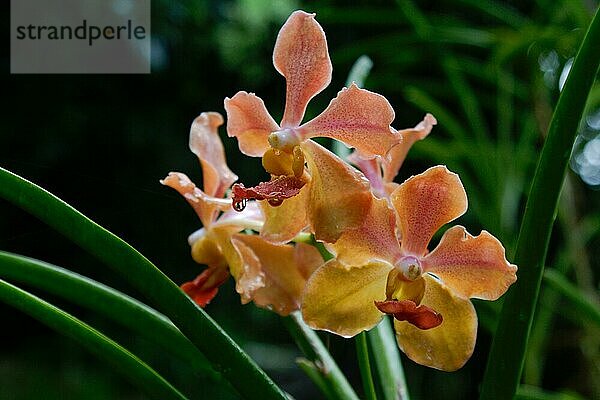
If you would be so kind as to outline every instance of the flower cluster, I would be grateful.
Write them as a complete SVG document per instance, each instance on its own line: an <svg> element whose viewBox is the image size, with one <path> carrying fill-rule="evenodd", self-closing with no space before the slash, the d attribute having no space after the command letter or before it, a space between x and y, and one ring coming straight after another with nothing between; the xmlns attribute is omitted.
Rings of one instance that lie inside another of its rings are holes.
<svg viewBox="0 0 600 400"><path fill-rule="evenodd" d="M243 303L251 301L285 315L300 309L307 325L348 337L375 326L387 314L393 316L398 345L414 362L447 371L459 369L473 353L478 320L470 298L496 300L516 279L516 267L506 260L503 245L487 231L473 237L460 225L446 230L437 246L429 252L429 243L436 232L467 210L467 198L459 176L438 165L399 184L393 182L412 144L428 135L437 121L430 113L414 128L402 130L393 129L394 110L384 97L353 85L343 88L320 115L302 124L308 102L330 83L332 68L324 32L312 14L297 10L290 16L277 37L273 59L275 68L286 79L286 98L283 118L278 125L267 111L263 101L254 94L241 91L225 101L228 136L237 138L241 153L260 158L271 180L246 188L227 167L218 129L224 118L216 112L203 113L193 122L189 146L201 161L204 184L201 191L182 173L171 173L161 182L179 191L193 207L204 227L189 237L193 260L208 267L195 279L182 285L182 289L203 307L216 295L219 286L232 274ZM313 137L334 138L355 149L348 159L353 166L314 141ZM334 257L326 263L316 249L298 239L310 234L325 245Z"/></svg>

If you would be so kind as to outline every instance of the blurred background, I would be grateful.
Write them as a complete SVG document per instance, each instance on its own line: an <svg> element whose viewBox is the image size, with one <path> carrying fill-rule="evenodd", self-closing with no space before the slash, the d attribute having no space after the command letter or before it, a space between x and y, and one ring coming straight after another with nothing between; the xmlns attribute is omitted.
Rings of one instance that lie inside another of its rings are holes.
<svg viewBox="0 0 600 400"><path fill-rule="evenodd" d="M174 192L158 183L170 171L186 172L195 182L201 182L199 163L187 146L190 122L203 111L224 112L223 99L243 89L261 96L277 121L283 113L285 82L272 66L272 50L278 30L293 9L315 12L327 35L334 69L332 84L309 104L307 120L322 111L345 83L350 67L363 54L374 61L364 86L387 97L396 111L395 128L413 127L429 111L439 120L429 138L415 145L397 180L401 181L438 163L460 174L470 199L469 212L458 221L474 234L484 228L501 239L511 260L527 190L554 106L578 46L598 4L595 0L538 0L529 2L489 0L386 1L212 0L152 0L152 73L148 75L10 75L8 47L0 55L0 85L4 100L0 113L0 165L43 186L134 246L178 283L192 279L204 268L192 262L186 237L201 225L190 207ZM24 315L0 303L0 399L144 399L143 394L76 344ZM574 149L547 261L549 267L566 277L594 302L599 301L600 217L600 87L595 84ZM557 391L559 398L600 398L600 336L598 326L544 284L532 334L523 380L535 396ZM293 362L300 354L278 316L249 304L242 306L230 280L206 310L280 385L297 399L321 398L319 393ZM82 273L143 300L144 293L136 293L91 256L22 211L0 199L0 249L38 258ZM412 399L476 399L500 303L476 302L480 323L476 353L462 370L449 374L421 367L403 358ZM192 398L237 398L214 378L194 376L172 358L116 325L40 292L46 298L116 339L144 359ZM243 157L222 129L229 165L245 184L255 184L266 177L259 160ZM324 334L323 339L357 390L361 390L353 342ZM9 40L9 2L2 2L4 37Z"/></svg>

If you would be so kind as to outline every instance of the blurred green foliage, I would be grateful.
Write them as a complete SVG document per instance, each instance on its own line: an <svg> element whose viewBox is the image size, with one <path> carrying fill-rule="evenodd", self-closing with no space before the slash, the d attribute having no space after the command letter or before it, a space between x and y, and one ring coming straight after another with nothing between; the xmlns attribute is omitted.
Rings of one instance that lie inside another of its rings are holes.
<svg viewBox="0 0 600 400"><path fill-rule="evenodd" d="M153 74L145 75L9 75L8 51L2 53L1 87L5 99L0 126L0 163L50 190L132 244L178 283L191 279L201 270L190 258L186 237L200 225L186 203L157 182L170 170L181 171L200 181L199 165L187 147L189 124L201 111L223 111L223 98L244 90L258 93L277 119L283 111L285 83L271 65L271 52L279 28L292 10L299 8L314 12L327 33L334 69L333 83L308 105L307 119L323 109L343 85L354 61L365 53L375 63L363 86L386 96L396 109L396 129L414 126L427 111L435 114L439 123L427 140L416 144L400 174L400 181L434 164L445 164L460 175L470 198L470 211L458 221L474 233L484 228L500 238L512 257L524 199L559 89L561 75L571 59L598 3L594 0L507 2L494 0L378 1L156 0L152 2ZM133 387L72 343L11 309L0 305L3 327L0 334L0 399L72 399L143 398ZM599 127L600 86L595 84L573 159L574 171L567 179L547 263L593 303L598 306L600 198L594 188L593 173L600 174L600 146L594 146ZM544 284L523 380L529 385L520 395L563 391L600 399L600 337L597 324L576 314L573 304ZM278 316L250 305L241 306L231 282L224 285L207 310L269 374L298 400L318 397L318 391L293 363L299 354ZM26 214L0 200L0 248L62 265L139 297L91 257ZM475 354L464 369L452 374L429 370L403 360L412 399L477 397L499 304L476 303L481 327ZM105 320L46 295L51 300L141 354L193 398L226 398L230 395L208 381L199 380L148 343L132 336ZM255 183L265 177L258 160L240 156L235 140L225 140L229 164L243 182ZM361 387L353 344L329 335L321 335L355 387ZM1 29L8 36L7 17Z"/></svg>

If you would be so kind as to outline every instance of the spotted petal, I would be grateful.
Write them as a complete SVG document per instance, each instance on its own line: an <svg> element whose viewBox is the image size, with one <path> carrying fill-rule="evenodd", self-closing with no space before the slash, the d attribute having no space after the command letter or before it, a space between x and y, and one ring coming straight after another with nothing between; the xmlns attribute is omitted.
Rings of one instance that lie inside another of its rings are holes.
<svg viewBox="0 0 600 400"><path fill-rule="evenodd" d="M394 118L394 111L385 97L367 90L358 88L354 83L348 88L341 89L338 95L320 115L300 127L298 131L302 138L321 137L329 137L341 141L347 145L357 149L363 158L372 158L377 155L385 156L390 149L401 140L390 125Z"/></svg>
<svg viewBox="0 0 600 400"><path fill-rule="evenodd" d="M421 256L425 254L429 242L436 231L445 224L457 218L467 210L467 197L459 177L444 166L437 166L429 169L423 173L412 177L407 180L391 194L391 200L397 212L402 244L402 248L405 253Z"/></svg>
<svg viewBox="0 0 600 400"><path fill-rule="evenodd" d="M446 371L453 371L462 367L471 356L475 345L477 329L477 317L473 306L469 300L455 295L450 289L439 282L431 276L425 275L426 285L425 293L421 304L434 310L442 316L443 322L435 328L423 330L405 321L394 320L397 340L400 348L409 358L418 363L426 366Z"/></svg>
<svg viewBox="0 0 600 400"><path fill-rule="evenodd" d="M266 109L263 100L258 97L254 94L241 91L231 98L226 98L223 103L227 113L227 131L229 136L237 138L239 147L241 152L249 156L258 157L262 156L270 147L267 139L269 134L279 129L277 124L270 115Z"/></svg>
<svg viewBox="0 0 600 400"><path fill-rule="evenodd" d="M302 243L295 245L278 245L270 244L257 235L244 235L238 234L233 236L232 242L244 261L244 270L242 274L236 277L238 291L242 296L243 303L252 300L259 306L272 309L281 315L287 315L291 312L299 309L301 297L307 280L316 268L323 264L323 260L316 248Z"/></svg>
<svg viewBox="0 0 600 400"><path fill-rule="evenodd" d="M267 201L260 201L261 207L265 216L265 222L260 234L266 240L272 243L285 243L290 241L308 226L307 212L309 196L309 189L310 185L306 185L300 189L297 195L287 199L279 206L275 207L271 206Z"/></svg>
<svg viewBox="0 0 600 400"><path fill-rule="evenodd" d="M310 187L309 218L316 238L329 243L335 242L345 230L357 228L361 225L373 199L369 189L369 182L361 173L343 161L337 156L314 141L308 140L302 144L311 178Z"/></svg>
<svg viewBox="0 0 600 400"><path fill-rule="evenodd" d="M398 134L402 137L402 141L393 147L384 159L382 163L383 175L384 182L392 182L396 176L405 159L408 152L414 143L427 137L432 130L433 126L437 124L437 120L430 114L426 114L423 120L413 128L399 131Z"/></svg>
<svg viewBox="0 0 600 400"><path fill-rule="evenodd" d="M224 193L238 178L227 166L223 145L218 133L218 127L223 124L223 118L220 113L212 112L204 112L193 121L190 132L189 145L192 152L196 154L200 160L203 172L203 190L207 195L219 198L223 197Z"/></svg>
<svg viewBox="0 0 600 400"><path fill-rule="evenodd" d="M351 337L362 331L370 329L380 321L383 315L374 304L375 301L384 299L387 276L392 267L387 263L374 262L360 267L348 268L332 259L316 271L308 281L302 301L302 314L305 322L314 329L326 330L345 337Z"/></svg>
<svg viewBox="0 0 600 400"><path fill-rule="evenodd" d="M516 266L511 264L506 260L504 247L495 237L485 231L475 237L471 235L461 226L455 226L446 231L439 244L432 252L422 259L423 271L432 273L437 276L458 295L467 298L476 298L488 300L495 300L505 293L509 286L516 281Z"/></svg>
<svg viewBox="0 0 600 400"><path fill-rule="evenodd" d="M286 78L286 104L283 118L281 124L282 128L296 127L300 125L307 105L311 98L323 90L331 81L332 66L328 53L326 38L322 28L315 20L315 14L310 14L303 11L294 11L279 32L274 50L273 60L276 70Z"/></svg>
<svg viewBox="0 0 600 400"><path fill-rule="evenodd" d="M363 265L376 260L387 261L393 264L394 260L400 255L400 246L396 234L396 221L394 211L389 208L387 200L383 199L374 199L371 204L371 208L365 218L363 223L359 228L347 231L343 233L336 243L327 246L336 256L338 262L351 266Z"/></svg>

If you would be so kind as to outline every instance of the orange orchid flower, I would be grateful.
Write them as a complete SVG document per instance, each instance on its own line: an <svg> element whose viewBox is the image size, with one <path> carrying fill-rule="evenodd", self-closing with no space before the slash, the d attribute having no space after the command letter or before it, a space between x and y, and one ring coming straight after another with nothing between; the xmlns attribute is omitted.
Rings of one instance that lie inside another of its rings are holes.
<svg viewBox="0 0 600 400"><path fill-rule="evenodd" d="M335 241L341 232L357 220L361 220L369 206L370 198L366 195L356 203L346 202L346 219L328 220L338 224L337 230L319 221L318 216L328 214L325 203L316 204L320 199L333 203L333 199L343 200L333 179L362 181L363 177L350 169L337 157L309 139L317 136L337 139L356 149L364 159L384 155L402 139L390 125L394 118L394 112L388 101L382 96L360 88L355 85L342 89L323 112L312 120L301 124L308 102L330 83L332 68L324 32L312 14L296 10L288 19L280 30L274 49L273 61L276 70L286 78L286 100L284 113L281 123L277 124L267 111L263 101L254 94L241 91L224 101L228 117L227 128L229 136L238 138L240 151L249 156L262 157L263 166L271 175L271 180L249 189L238 183L233 188L234 208L242 209L248 199L262 200L266 221L261 235L270 241L282 243L288 241L310 224L319 240ZM329 170L317 171L323 161ZM309 173L304 170L306 160ZM323 187L323 178L328 180Z"/></svg>
<svg viewBox="0 0 600 400"><path fill-rule="evenodd" d="M475 237L468 234L463 226L455 226L447 230L436 247L429 253L427 247L434 234L444 225L462 215L467 210L467 197L459 177L442 166L437 166L407 180L392 192L389 201L394 209L389 208L387 198L374 200L361 228L345 232L336 243L330 246L336 257L319 268L308 281L303 299L302 312L306 323L313 328L326 330L348 337L375 326L385 314L393 315L398 344L408 357L420 364L447 371L455 370L463 366L473 352L476 337L477 317L470 298L494 300L500 297L516 279L517 267L506 260L504 248L499 241L486 231Z"/></svg>
<svg viewBox="0 0 600 400"><path fill-rule="evenodd" d="M244 304L253 301L260 306L271 309L284 316L299 308L301 294L308 278L323 261L318 251L311 246L299 243L294 246L273 244L256 235L240 234L246 229L259 230L265 220L256 202L250 202L242 214L232 210L232 201L223 197L237 177L227 166L223 147L218 134L218 127L223 124L223 117L214 111L200 114L193 123L190 134L190 148L199 158L203 170L204 192L196 187L185 174L172 172L160 182L178 191L191 205L203 224L203 228L193 233L188 240L191 246L193 259L198 263L207 265L206 269L191 282L184 283L181 287L200 306L205 307L216 295L219 287L231 274L236 281L236 288Z"/></svg>

